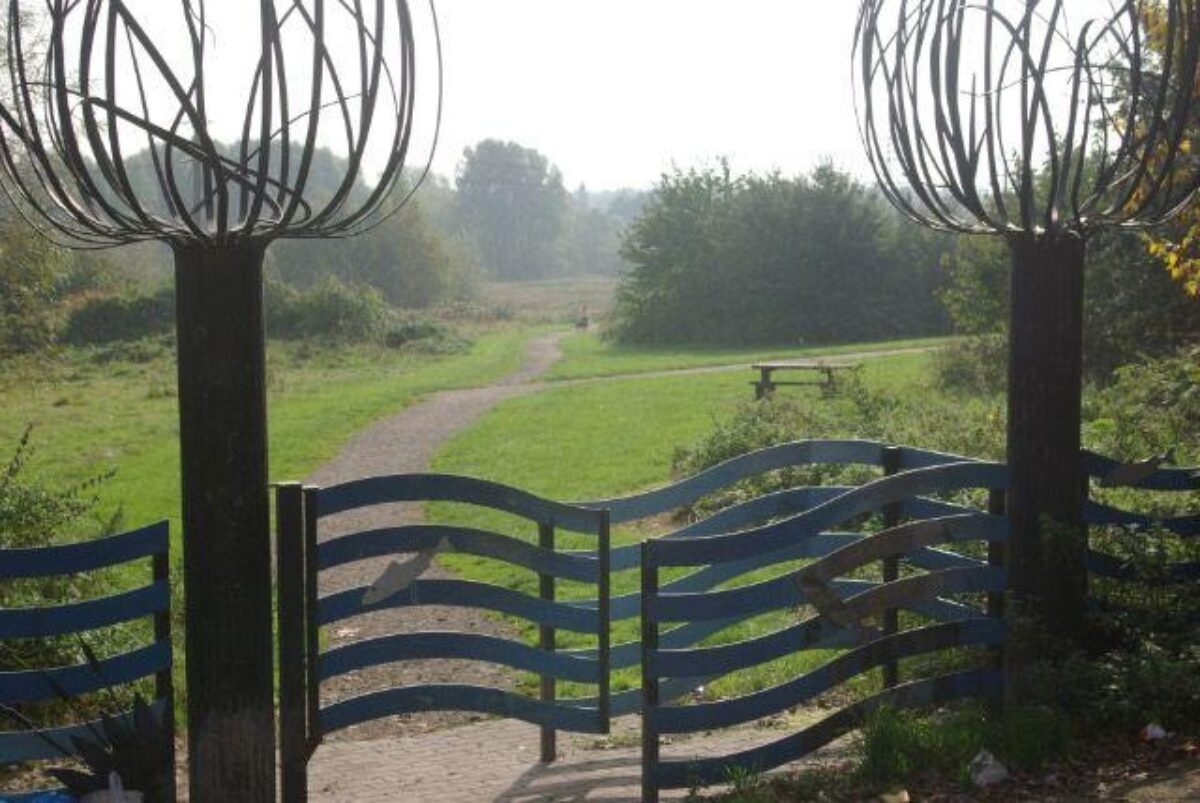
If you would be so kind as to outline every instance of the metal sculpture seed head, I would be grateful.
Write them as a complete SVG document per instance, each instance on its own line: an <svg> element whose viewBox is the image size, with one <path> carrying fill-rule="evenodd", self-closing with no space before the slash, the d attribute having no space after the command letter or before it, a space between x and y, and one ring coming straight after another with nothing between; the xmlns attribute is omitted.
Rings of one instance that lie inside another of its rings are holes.
<svg viewBox="0 0 1200 803"><path fill-rule="evenodd" d="M909 217L938 229L965 232L1083 235L1101 226L1142 227L1169 220L1193 199L1200 181L1200 160L1190 150L1187 137L1200 109L1200 0L1153 2L1090 0L862 0L855 53L858 119L863 142L884 193ZM1147 30L1152 17L1162 20L1154 32Z"/></svg>
<svg viewBox="0 0 1200 803"><path fill-rule="evenodd" d="M431 65L439 85L428 103L431 154L440 117L440 52L417 57L412 13L406 0L207 0L8 0L5 76L0 77L0 182L14 207L47 235L72 245L102 247L154 239L170 243L223 245L286 238L344 237L369 229L400 207L416 186L403 175L417 123L417 67ZM438 32L431 2L429 24Z"/></svg>

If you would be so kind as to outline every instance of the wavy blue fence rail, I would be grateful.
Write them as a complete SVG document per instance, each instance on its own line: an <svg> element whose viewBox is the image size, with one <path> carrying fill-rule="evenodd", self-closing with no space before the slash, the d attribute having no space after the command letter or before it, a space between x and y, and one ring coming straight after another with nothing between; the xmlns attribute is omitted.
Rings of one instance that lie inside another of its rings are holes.
<svg viewBox="0 0 1200 803"><path fill-rule="evenodd" d="M892 474L968 460L961 456L864 440L810 440L781 445L734 458L699 474L662 488L632 496L578 503L586 507L609 510L613 525L625 524L682 510L709 495L723 491L742 481L782 469L818 466L858 466ZM690 541L758 525L769 520L801 513L851 490L837 485L791 488L752 499L660 537L664 541ZM746 573L784 561L814 558L860 538L859 534L831 529L788 540L774 552L764 551L735 562L726 562L704 567L672 581L664 590L694 593L708 591ZM663 646L678 649L692 646L751 617L732 611L720 620L690 622L662 634ZM913 495L900 502L888 516L914 518L969 512L967 508ZM908 556L916 565L929 569L972 565L969 559L941 550L925 549ZM618 670L637 667L641 660L641 641L632 641L612 646L611 669ZM636 592L612 598L611 611L613 622L640 617L641 594ZM636 570L641 564L641 545L634 544L612 549L612 571ZM664 701L686 695L715 676L680 680L665 679L659 690ZM612 694L611 707L614 716L634 714L641 710L641 690L635 689ZM884 571L895 571L897 564L889 560Z"/></svg>
<svg viewBox="0 0 1200 803"><path fill-rule="evenodd" d="M1200 514L1169 517L1149 515L1128 511L1089 498L1084 507L1084 522L1093 528L1114 526L1137 531L1160 530L1184 539L1200 538ZM1158 567L1157 577L1148 577L1124 559L1092 548L1087 555L1089 572L1095 576L1116 582L1135 581L1157 585L1169 585L1200 580L1200 562L1177 562ZM1200 469L1194 468L1159 468L1126 487L1134 490L1177 493L1200 492ZM1123 467L1120 463L1090 451L1084 451L1084 470L1089 480L1102 482Z"/></svg>
<svg viewBox="0 0 1200 803"><path fill-rule="evenodd" d="M87 633L150 617L153 621L153 641L129 652L107 657L94 667L86 663L57 667L32 667L18 671L0 672L0 704L13 707L53 700L64 695L74 697L96 694L153 676L155 685L153 709L162 717L168 733L173 734L172 646L170 613L169 530L165 522L142 529L82 543L33 549L0 549L0 582L46 578L94 572L148 559L150 584L110 596L59 605L0 610L0 639L27 639L78 635L88 642ZM66 724L37 731L7 730L0 733L0 765L43 760L55 760L78 753L71 737L93 737L100 722ZM174 790L174 751L172 742L165 755L164 776Z"/></svg>
<svg viewBox="0 0 1200 803"><path fill-rule="evenodd" d="M981 488L999 498L1008 485L1004 466L970 462L918 468L848 490L794 516L738 532L685 539L648 540L641 545L642 598L643 800L657 801L659 789L725 782L732 767L764 772L800 758L857 725L866 712L883 704L906 706L999 694L1003 683L997 655L1005 636L1001 607L1006 578L999 549L990 549L990 562L945 553L930 569L876 583L850 577L858 570L881 561L921 555L922 551L974 541L1000 547L1009 536L1006 517L977 511L930 511L939 515L898 524L873 535L829 540L823 534L867 514L898 507L927 495ZM960 647L989 647L993 652L982 667L898 684L841 710L816 725L759 748L734 755L663 761L659 749L660 736L726 728L789 710L870 670L913 656ZM723 676L802 651L833 646L847 649L818 669L763 691L719 702L671 705L661 692L665 680L695 688L700 677ZM817 611L814 616L764 636L720 646L680 646L663 638L662 626L728 621L731 614L747 618L808 605ZM659 585L661 569L683 567L736 567L722 574L732 577L773 565L787 570L772 580L717 590L683 590L676 584ZM791 568L799 542L820 543L809 552L818 559L798 569ZM895 610L913 611L920 625L899 631ZM980 595L988 601L981 605L953 597Z"/></svg>
<svg viewBox="0 0 1200 803"><path fill-rule="evenodd" d="M323 736L360 723L393 715L435 710L470 711L520 719L542 727L542 760L554 761L556 730L606 734L609 724L609 512L548 501L507 486L469 478L439 475L409 475L366 479L326 489L284 485L277 490L283 799L305 800L307 761ZM355 588L318 597L318 576L324 571L366 559L440 549L489 558L530 570L539 577L539 597L483 583L457 580L413 579L377 602L366 599L368 588ZM318 628L376 611L417 605L446 605L477 608L520 618L539 626L539 646L478 634L439 632L388 635L322 651ZM321 682L347 673L394 662L437 658L485 661L535 673L542 678L538 700L502 689L459 684L429 684L383 689L327 703L320 697ZM332 516L375 505L426 501L456 502L495 509L524 519L537 526L537 546L496 532L431 524L374 529L323 540L318 538L319 523ZM556 600L556 579L593 585L599 603L588 605ZM584 656L555 650L557 629L594 636L598 648ZM556 550L556 532L567 531L595 537L596 549L583 555ZM598 695L587 701L555 700L555 682L563 680L595 685Z"/></svg>

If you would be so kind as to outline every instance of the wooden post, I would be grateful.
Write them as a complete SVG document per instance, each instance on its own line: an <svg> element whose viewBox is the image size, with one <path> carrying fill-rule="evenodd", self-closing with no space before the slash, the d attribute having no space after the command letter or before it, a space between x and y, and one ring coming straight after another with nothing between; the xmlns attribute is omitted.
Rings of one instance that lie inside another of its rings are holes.
<svg viewBox="0 0 1200 803"><path fill-rule="evenodd" d="M175 248L179 395L186 620L190 799L195 803L273 803L275 799L275 745L270 510L267 482L267 430L262 267L265 247L254 242L222 246L180 245Z"/></svg>
<svg viewBox="0 0 1200 803"><path fill-rule="evenodd" d="M547 764L554 763L557 757L556 732L552 726L542 726L541 731L540 747L541 753L541 762ZM540 599L554 603L556 597L555 578L552 574L539 573ZM556 701L556 681L553 675L541 675L540 680L540 697L542 702L552 704ZM555 530L552 524L539 523L539 547L550 552L555 552ZM556 650L556 633L555 628L543 624L539 629L539 645L542 650L551 653Z"/></svg>
<svg viewBox="0 0 1200 803"><path fill-rule="evenodd" d="M177 797L175 772L176 752L174 739L175 731L173 670L174 660L169 667L155 674L155 695L158 700L164 701L163 720L164 731L173 737L165 748L166 754L165 759L167 776L164 780L168 800L174 801ZM154 615L154 637L156 642L172 645L171 611L169 609ZM171 583L169 543L166 551L155 554L152 559L152 575L154 582Z"/></svg>
<svg viewBox="0 0 1200 803"><path fill-rule="evenodd" d="M900 472L903 453L899 447L889 446L884 449L882 457L882 468L885 476L892 476ZM884 584L894 582L899 579L900 556L890 556L883 559L882 580ZM883 686L888 689L896 687L899 683L899 672L898 661L894 658L890 658L883 665ZM884 506L882 513L884 529L892 529L900 524L901 503L892 503ZM883 614L883 633L885 637L899 633L898 609L888 607Z"/></svg>
<svg viewBox="0 0 1200 803"><path fill-rule="evenodd" d="M653 554L653 545L651 541L644 541L641 546L641 660L642 684L642 803L658 803L659 793L656 779L660 756L659 735L655 727L652 713L659 703L659 680L648 659L651 653L657 652L659 644L658 625L650 601L657 596L659 583L658 570Z"/></svg>
<svg viewBox="0 0 1200 803"><path fill-rule="evenodd" d="M611 518L610 511L603 510L601 516L598 551L598 595L600 627L599 638L599 659L601 667L600 686L598 691L600 704L600 717L604 724L605 733L609 733L611 716Z"/></svg>
<svg viewBox="0 0 1200 803"><path fill-rule="evenodd" d="M773 389L771 378L772 369L765 367L760 367L760 379L756 386L756 400L761 400L769 396Z"/></svg>
<svg viewBox="0 0 1200 803"><path fill-rule="evenodd" d="M279 681L280 685L279 734L282 800L286 803L303 803L307 798L307 765L306 678L308 674L306 662L305 560L302 486L290 483L276 487L276 499Z"/></svg>
<svg viewBox="0 0 1200 803"><path fill-rule="evenodd" d="M319 488L307 485L303 490L304 513L305 599L306 623L307 627L306 658L307 675L306 682L307 697L306 728L307 739L306 756L310 758L323 738L319 715L320 695L319 661L320 655L320 630L318 600L318 550Z"/></svg>
<svg viewBox="0 0 1200 803"><path fill-rule="evenodd" d="M989 661L993 669L999 670L1005 674L1004 683L1004 692L997 702L1002 703L1007 696L1009 685L1007 676L1006 655L1003 643L989 648ZM1008 542L990 542L988 546L988 562L990 566L1004 568L1007 563L1006 557L1008 546ZM1005 592L991 592L987 598L987 616L996 619L1003 619L1005 615ZM988 513L994 516L1005 516L1007 510L1005 491L993 490L989 492Z"/></svg>
<svg viewBox="0 0 1200 803"><path fill-rule="evenodd" d="M1082 341L1085 241L1077 236L1016 235L1008 238L1012 255L1008 433L1008 460L1011 476L1008 510L1013 528L1008 564L1012 590L1027 612L1038 613L1055 636L1073 641L1081 637L1086 609L1087 579L1081 525L1081 424Z"/></svg>

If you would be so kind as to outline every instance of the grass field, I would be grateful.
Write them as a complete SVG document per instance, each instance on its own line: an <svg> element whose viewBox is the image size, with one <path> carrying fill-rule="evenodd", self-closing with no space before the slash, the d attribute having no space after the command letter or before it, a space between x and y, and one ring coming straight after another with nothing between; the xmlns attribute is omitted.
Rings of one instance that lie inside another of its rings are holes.
<svg viewBox="0 0 1200 803"><path fill-rule="evenodd" d="M577 333L566 338L562 344L564 359L551 368L545 378L552 380L599 377L721 365L750 364L758 360L800 358L814 356L845 354L863 351L915 348L943 345L953 340L948 338L932 338L891 341L880 343L865 343L807 347L794 346L762 347L743 349L700 349L623 347L605 341L596 333Z"/></svg>
<svg viewBox="0 0 1200 803"><path fill-rule="evenodd" d="M558 500L589 500L622 495L669 482L674 451L706 435L716 418L723 418L752 395L743 373L619 379L608 382L558 388L506 402L448 443L435 459L435 470L499 480ZM914 393L928 383L930 355L912 354L865 361L862 380L870 387L886 387L898 393ZM753 671L730 676L708 690L712 695L727 696L770 686L826 659L824 654L807 652ZM472 556L447 556L446 565L470 578L537 594L537 581L533 573ZM536 534L530 526L503 515L463 506L439 504L430 506L430 515L437 520L502 531L532 540ZM728 642L779 629L785 614L762 617L722 633L717 640ZM849 403L844 397L823 397L818 390L791 389L789 395L835 414ZM636 542L655 531L655 525L617 529L614 545ZM637 572L623 572L613 576L614 595L636 590ZM614 644L636 638L636 622L626 621L614 626ZM638 682L636 672L626 670L614 676L614 691L633 687ZM564 646L583 646L588 642L567 633L559 636ZM585 548L591 544L579 537L561 539L568 548ZM584 591L563 583L564 597ZM760 574L737 580L737 585L771 575Z"/></svg>
<svg viewBox="0 0 1200 803"><path fill-rule="evenodd" d="M125 525L134 526L169 517L177 538L180 500L175 364L165 348L139 348L141 363L124 359L106 363L94 352L67 351L56 358L5 363L0 388L0 449L7 451L31 422L36 453L29 470L55 486L66 485L115 467L117 475L101 487L102 512L107 516L119 506ZM441 356L407 353L372 347L318 349L304 344L271 344L268 362L271 474L273 480L302 478L335 453L352 434L381 417L403 409L424 394L441 389L485 384L515 370L522 362L525 345L534 329L510 326L479 333L469 352Z"/></svg>

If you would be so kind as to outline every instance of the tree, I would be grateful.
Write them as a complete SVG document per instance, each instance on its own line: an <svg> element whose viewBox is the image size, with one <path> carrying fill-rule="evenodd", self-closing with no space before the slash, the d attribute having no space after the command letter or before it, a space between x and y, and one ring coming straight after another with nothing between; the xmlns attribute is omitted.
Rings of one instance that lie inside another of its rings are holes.
<svg viewBox="0 0 1200 803"><path fill-rule="evenodd" d="M1149 234L1145 239L1149 253L1160 260L1173 278L1179 282L1191 297L1200 299L1200 196L1196 196L1176 220L1160 231ZM1170 19L1167 7L1161 3L1152 3L1142 9L1150 47L1157 54L1166 54L1170 45L1169 24ZM1180 145L1185 161L1200 158L1200 104L1193 108L1189 134ZM1195 87L1194 93L1200 97L1200 73L1193 77ZM1180 168L1180 177L1186 179L1186 169Z"/></svg>
<svg viewBox="0 0 1200 803"><path fill-rule="evenodd" d="M712 167L665 175L642 211L626 231L622 253L629 266L619 289L616 330L617 337L634 342L734 344L864 340L944 331L948 323L933 293L943 280L938 264L946 240L901 221L874 193L831 165L823 165L806 176L789 179L777 174L733 176L725 163Z"/></svg>
<svg viewBox="0 0 1200 803"><path fill-rule="evenodd" d="M52 343L56 336L60 282L70 260L66 252L50 243L14 214L0 222L0 354L20 352L41 348Z"/></svg>
<svg viewBox="0 0 1200 803"><path fill-rule="evenodd" d="M466 150L457 177L457 216L465 230L476 244L485 268L496 278L506 280L540 278L562 273L563 263L558 244L567 224L568 200L561 174L543 154L515 143L488 139Z"/></svg>

